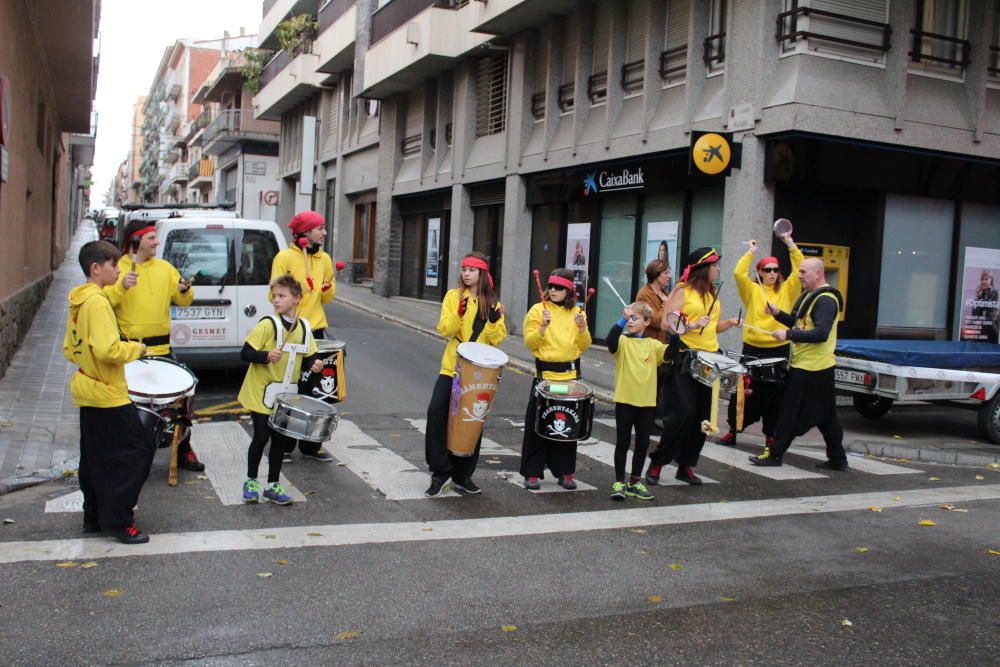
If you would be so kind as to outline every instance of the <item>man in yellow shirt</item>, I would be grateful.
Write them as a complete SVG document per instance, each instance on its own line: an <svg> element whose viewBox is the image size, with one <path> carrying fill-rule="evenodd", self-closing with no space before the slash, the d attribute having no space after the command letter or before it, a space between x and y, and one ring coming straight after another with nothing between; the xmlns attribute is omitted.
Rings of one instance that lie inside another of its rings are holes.
<svg viewBox="0 0 1000 667"><path fill-rule="evenodd" d="M119 263L123 270L117 281L104 289L118 318L122 333L128 339L146 344L149 357L162 357L174 360L170 344L170 305L189 306L195 297L190 278L183 278L177 269L165 260L155 257L159 243L155 227L145 221L137 220L129 223L124 232L125 253ZM190 424L185 421L185 434L178 446L178 467L197 472L206 469L190 447Z"/></svg>

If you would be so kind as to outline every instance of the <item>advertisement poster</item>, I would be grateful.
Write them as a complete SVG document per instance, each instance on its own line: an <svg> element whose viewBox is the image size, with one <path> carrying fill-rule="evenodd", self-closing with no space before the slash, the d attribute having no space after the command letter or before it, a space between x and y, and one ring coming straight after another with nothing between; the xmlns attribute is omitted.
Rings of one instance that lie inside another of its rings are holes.
<svg viewBox="0 0 1000 667"><path fill-rule="evenodd" d="M662 261L666 261L672 270L672 278L675 282L678 276L677 261L677 241L679 225L678 221L665 221L661 222L650 222L647 226L643 268L651 261L658 259Z"/></svg>
<svg viewBox="0 0 1000 667"><path fill-rule="evenodd" d="M967 247L965 251L962 279L962 300L960 340L997 343L1000 326L1000 302L995 278L1000 277L1000 249Z"/></svg>
<svg viewBox="0 0 1000 667"><path fill-rule="evenodd" d="M438 278L439 250L441 218L429 218L427 230L427 244L425 270L425 286L438 287Z"/></svg>
<svg viewBox="0 0 1000 667"><path fill-rule="evenodd" d="M578 302L582 302L588 289L588 276L590 241L590 223L576 223L567 225L566 267L573 271Z"/></svg>

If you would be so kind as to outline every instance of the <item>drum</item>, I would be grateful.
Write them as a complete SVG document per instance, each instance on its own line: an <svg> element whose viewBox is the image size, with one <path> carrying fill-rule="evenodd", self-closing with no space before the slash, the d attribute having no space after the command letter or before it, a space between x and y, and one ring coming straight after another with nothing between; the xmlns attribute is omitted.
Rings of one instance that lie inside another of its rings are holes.
<svg viewBox="0 0 1000 667"><path fill-rule="evenodd" d="M717 379L720 383L720 391L729 392L735 391L737 383L746 371L744 366L723 354L692 350L690 356L689 371L693 378L700 383L711 387Z"/></svg>
<svg viewBox="0 0 1000 667"><path fill-rule="evenodd" d="M788 359L783 357L777 357L773 358L767 358L749 361L745 364L747 371L753 381L758 382L783 383L787 374L789 365Z"/></svg>
<svg viewBox="0 0 1000 667"><path fill-rule="evenodd" d="M738 383L742 381L742 377L746 374L746 368L738 362L727 359L727 364L719 366L719 373L720 391L730 393L735 391Z"/></svg>
<svg viewBox="0 0 1000 667"><path fill-rule="evenodd" d="M166 426L166 421L155 411L147 407L140 405L136 405L137 414L142 425L150 437L149 443L151 447L155 449L163 442Z"/></svg>
<svg viewBox="0 0 1000 667"><path fill-rule="evenodd" d="M339 424L339 413L336 407L320 400L294 393L285 393L277 396L274 406L268 420L268 424L273 430L295 439L321 443L330 439Z"/></svg>
<svg viewBox="0 0 1000 667"><path fill-rule="evenodd" d="M590 438L594 412L595 396L592 388L583 382L575 380L558 381L552 380L540 380L535 387L537 406L534 429L538 436L552 440L564 442L573 442Z"/></svg>
<svg viewBox="0 0 1000 667"><path fill-rule="evenodd" d="M129 397L134 403L149 406L155 409L194 395L197 379L185 366L169 359L159 358L140 359L124 365Z"/></svg>
<svg viewBox="0 0 1000 667"><path fill-rule="evenodd" d="M497 348L480 343L467 342L458 344L456 374L453 382L447 430L447 449L457 456L472 456L478 442L504 367L508 361L508 356Z"/></svg>
<svg viewBox="0 0 1000 667"><path fill-rule="evenodd" d="M346 343L338 340L325 340L321 339L316 341L318 349L317 355L323 359L323 367L319 373L313 373L311 368L303 368L298 385L300 394L332 404L338 403L346 399L346 371L345 367L346 349Z"/></svg>

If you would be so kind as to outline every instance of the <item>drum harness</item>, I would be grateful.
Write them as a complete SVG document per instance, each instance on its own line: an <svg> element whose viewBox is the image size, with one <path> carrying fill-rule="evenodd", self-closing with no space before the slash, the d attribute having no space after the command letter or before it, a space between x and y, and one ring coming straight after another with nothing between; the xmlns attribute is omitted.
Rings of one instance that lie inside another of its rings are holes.
<svg viewBox="0 0 1000 667"><path fill-rule="evenodd" d="M290 382L294 369L296 358L300 353L304 354L309 348L312 338L312 331L308 321L304 318L298 317L296 323L301 322L304 329L303 343L299 345L288 344L289 349L283 351L290 353L287 362L282 382L273 382L266 385L263 400L265 407L273 407L276 396L282 393L298 393L298 385ZM271 320L275 328L276 348L280 349L284 348L284 327L276 315L270 315L265 318ZM267 405L270 397L271 406ZM289 333L294 332L294 328Z"/></svg>

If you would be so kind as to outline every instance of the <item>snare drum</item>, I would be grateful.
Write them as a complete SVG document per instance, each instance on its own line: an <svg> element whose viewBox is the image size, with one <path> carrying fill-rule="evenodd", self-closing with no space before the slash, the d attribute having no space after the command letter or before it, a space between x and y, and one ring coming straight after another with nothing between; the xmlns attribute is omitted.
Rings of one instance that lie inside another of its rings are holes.
<svg viewBox="0 0 1000 667"><path fill-rule="evenodd" d="M453 455L466 457L472 456L478 442L504 367L508 361L508 356L497 348L481 343L465 342L457 345L457 364L455 380L453 384L448 421L447 448Z"/></svg>
<svg viewBox="0 0 1000 667"><path fill-rule="evenodd" d="M746 368L741 364L732 360L727 358L727 364L719 367L719 373L720 391L726 393L731 393L736 390L738 383L742 381L742 377L746 374Z"/></svg>
<svg viewBox="0 0 1000 667"><path fill-rule="evenodd" d="M336 407L320 400L294 393L285 393L277 396L267 423L273 430L295 439L321 443L330 439L339 424L339 413Z"/></svg>
<svg viewBox="0 0 1000 667"><path fill-rule="evenodd" d="M745 364L747 371L754 382L783 383L787 374L789 363L787 358L781 357L767 358L749 361Z"/></svg>
<svg viewBox="0 0 1000 667"><path fill-rule="evenodd" d="M323 360L323 367L319 373L313 373L310 368L303 368L298 385L300 394L332 404L338 403L346 399L346 381L345 374L346 344L342 341L321 339L316 341L318 349L317 355Z"/></svg>
<svg viewBox="0 0 1000 667"><path fill-rule="evenodd" d="M155 430L156 443L159 448L169 446L175 428L187 429L190 425L188 415L193 406L193 398L198 380L186 366L167 358L157 357L137 360L124 365L129 397L138 408L145 408L159 416L163 427L157 428L154 421L151 428L144 420L144 425ZM185 434L182 430L182 440ZM144 415L140 412L141 420Z"/></svg>
<svg viewBox="0 0 1000 667"><path fill-rule="evenodd" d="M689 370L693 378L700 383L710 387L719 379L721 392L730 392L735 391L738 382L746 370L744 366L725 355L711 352L691 350Z"/></svg>
<svg viewBox="0 0 1000 667"><path fill-rule="evenodd" d="M593 419L595 398L593 389L583 382L575 380L558 381L552 380L540 380L535 387L537 406L534 429L538 436L548 439L563 442L576 442L590 437Z"/></svg>

